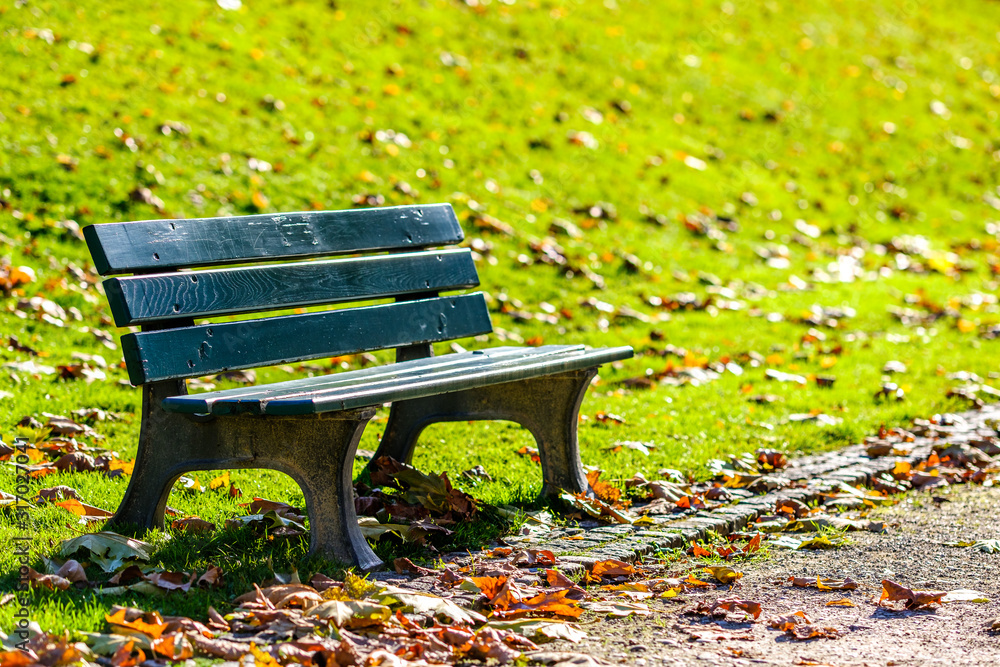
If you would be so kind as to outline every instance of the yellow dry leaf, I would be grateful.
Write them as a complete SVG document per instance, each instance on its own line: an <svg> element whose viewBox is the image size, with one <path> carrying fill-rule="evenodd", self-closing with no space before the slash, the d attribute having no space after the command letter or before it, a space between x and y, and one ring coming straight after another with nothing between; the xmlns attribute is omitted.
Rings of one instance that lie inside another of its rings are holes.
<svg viewBox="0 0 1000 667"><path fill-rule="evenodd" d="M714 566L704 568L704 571L712 576L722 583L727 584L734 582L743 576L743 573L738 572L727 566Z"/></svg>
<svg viewBox="0 0 1000 667"><path fill-rule="evenodd" d="M824 606L835 606L854 607L856 606L850 599L846 598L840 598L840 599L829 601Z"/></svg>
<svg viewBox="0 0 1000 667"><path fill-rule="evenodd" d="M209 483L209 487L212 491L220 488L224 488L228 489L230 485L230 479L229 472L225 471L223 474L213 479Z"/></svg>

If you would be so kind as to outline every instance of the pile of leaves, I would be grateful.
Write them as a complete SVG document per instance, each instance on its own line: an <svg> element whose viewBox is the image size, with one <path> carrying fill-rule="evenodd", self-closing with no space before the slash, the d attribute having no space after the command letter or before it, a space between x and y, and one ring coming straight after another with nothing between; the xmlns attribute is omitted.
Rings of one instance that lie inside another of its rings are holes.
<svg viewBox="0 0 1000 667"><path fill-rule="evenodd" d="M355 486L356 491L355 508L362 531L366 538L376 540L387 534L393 534L406 541L433 547L427 538L436 538L438 543L453 533L449 526L476 519L480 503L470 495L453 487L446 473L427 474L387 456L373 460L370 468L372 488L360 483Z"/></svg>
<svg viewBox="0 0 1000 667"><path fill-rule="evenodd" d="M426 583L411 586L397 579L392 583L366 580L349 573L339 581L317 572L304 584L294 572L257 585L234 600L231 613L222 614L210 607L203 619L162 616L157 612L128 607L114 607L106 617L107 632L57 635L36 631L17 649L0 654L0 665L44 664L53 667L85 660L121 667L133 667L147 660L176 661L199 657L243 662L252 656L256 664L275 665L449 664L474 660L509 663L553 638L576 642L587 636L574 621L586 611L611 616L650 615L650 607L641 601L652 597L671 598L691 588L708 584L671 577L652 577L645 568L613 559L590 564L579 584L559 571L560 560L550 551L497 548L464 565L450 564L436 571L398 558L395 569ZM161 585L165 590L184 591L190 586L219 585L223 574L216 567L197 578L179 573L148 573L136 563L148 557L143 543L109 533L99 533L66 541L62 553L86 552L84 561L122 568L108 584L146 594L150 585ZM71 585L88 586L81 562L70 560L61 566L59 575L32 575L31 586L63 588L62 580L75 580Z"/></svg>

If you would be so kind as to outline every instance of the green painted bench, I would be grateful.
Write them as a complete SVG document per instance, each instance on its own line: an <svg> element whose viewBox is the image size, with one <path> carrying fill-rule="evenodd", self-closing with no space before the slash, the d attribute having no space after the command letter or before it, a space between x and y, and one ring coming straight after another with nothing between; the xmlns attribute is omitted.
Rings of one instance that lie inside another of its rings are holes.
<svg viewBox="0 0 1000 667"><path fill-rule="evenodd" d="M130 381L143 389L142 422L135 468L122 503L107 526L120 529L162 526L168 494L179 475L196 470L267 468L286 472L303 488L310 524L311 550L370 570L381 564L358 529L353 497L352 464L358 441L376 406L392 403L378 453L409 462L420 431L433 422L490 419L512 420L526 427L538 441L545 492L587 490L577 445L577 416L585 392L599 365L632 356L631 347L584 350L583 346L505 347L433 357L432 343L489 333L492 329L483 293L439 296L480 284L470 251L462 248L428 249L459 243L464 237L450 204L181 220L157 220L93 225L83 230L98 272L112 276L103 282L116 325L141 327L121 340ZM184 380L191 377L395 347L396 363L305 379L189 395ZM232 316L359 301L381 303L249 319Z"/></svg>

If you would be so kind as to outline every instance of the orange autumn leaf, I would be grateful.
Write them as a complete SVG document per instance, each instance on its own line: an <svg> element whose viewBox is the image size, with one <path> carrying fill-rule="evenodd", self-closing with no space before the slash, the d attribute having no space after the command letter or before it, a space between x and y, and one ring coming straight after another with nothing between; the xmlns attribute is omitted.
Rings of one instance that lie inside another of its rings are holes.
<svg viewBox="0 0 1000 667"><path fill-rule="evenodd" d="M687 578L682 580L681 582L684 586L693 587L712 587L713 585L707 582L702 581L696 578L693 574L689 574Z"/></svg>
<svg viewBox="0 0 1000 667"><path fill-rule="evenodd" d="M692 543L692 554L696 557L710 557L714 554L709 550L706 549L695 543Z"/></svg>
<svg viewBox="0 0 1000 667"><path fill-rule="evenodd" d="M621 576L631 576L639 573L635 567L625 562L613 559L607 559L609 560L599 561L586 573L585 578L587 582L594 582L601 581L603 577L611 578Z"/></svg>
<svg viewBox="0 0 1000 667"><path fill-rule="evenodd" d="M741 549L744 554L756 553L760 548L761 540L761 533L757 533L748 543L748 544Z"/></svg>
<svg viewBox="0 0 1000 667"><path fill-rule="evenodd" d="M123 634L140 634L158 640L169 625L164 623L157 613L153 612L153 623L147 623L141 618L130 621L126 620L127 609L121 608L113 614L105 616L106 622L113 627L114 631L124 631Z"/></svg>
<svg viewBox="0 0 1000 667"><path fill-rule="evenodd" d="M4 667L28 667L38 663L27 652L18 650L0 652L0 664Z"/></svg>
<svg viewBox="0 0 1000 667"><path fill-rule="evenodd" d="M78 516L90 518L101 518L114 516L112 512L82 503L78 500L72 498L54 503L56 505Z"/></svg>
<svg viewBox="0 0 1000 667"><path fill-rule="evenodd" d="M134 647L134 641L130 641L122 646L121 645L111 658L111 664L115 667L133 667L145 661L145 653L140 648Z"/></svg>
<svg viewBox="0 0 1000 667"><path fill-rule="evenodd" d="M618 508L621 495L621 490L605 482L598 480L601 474L601 470L594 470L587 473L586 477L590 488L598 499L602 500Z"/></svg>
<svg viewBox="0 0 1000 667"><path fill-rule="evenodd" d="M491 600L495 599L500 590L507 581L507 577L502 575L498 577L471 577L470 579L480 590L484 596Z"/></svg>
<svg viewBox="0 0 1000 667"><path fill-rule="evenodd" d="M905 601L906 609L912 610L935 603L939 603L946 592L942 591L935 591L913 590L887 579L882 581L883 588L878 603L880 607L884 601Z"/></svg>
<svg viewBox="0 0 1000 667"><path fill-rule="evenodd" d="M194 653L191 645L185 638L183 632L173 632L151 642L151 649L153 653L161 655L172 661L182 660L186 660L193 657Z"/></svg>
<svg viewBox="0 0 1000 667"><path fill-rule="evenodd" d="M577 618L581 615L583 610L577 604L576 600L569 597L573 593L573 589L561 588L553 590L548 590L526 600L511 600L503 608L499 608L494 611L494 616L501 618L509 618L532 613L543 613L572 618Z"/></svg>

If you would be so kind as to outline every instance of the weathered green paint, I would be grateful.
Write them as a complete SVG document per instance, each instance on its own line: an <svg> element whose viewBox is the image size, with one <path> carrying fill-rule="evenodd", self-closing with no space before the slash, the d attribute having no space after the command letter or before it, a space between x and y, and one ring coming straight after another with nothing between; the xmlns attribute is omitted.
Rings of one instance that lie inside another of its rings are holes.
<svg viewBox="0 0 1000 667"><path fill-rule="evenodd" d="M83 230L98 272L103 275L165 271L172 269L254 262L272 259L286 259L404 249L411 250L457 243L464 238L450 203L332 211L171 220L155 220L91 225Z"/></svg>
<svg viewBox="0 0 1000 667"><path fill-rule="evenodd" d="M122 337L122 346L131 382L136 385L154 381L204 375L228 370L252 368L387 348L419 342L442 341L491 332L489 316L482 292L467 295L444 297L346 309L222 323L128 334Z"/></svg>
<svg viewBox="0 0 1000 667"><path fill-rule="evenodd" d="M111 278L103 282L117 327L188 317L198 318L416 294L474 287L479 283L471 252L465 248L344 259Z"/></svg>

